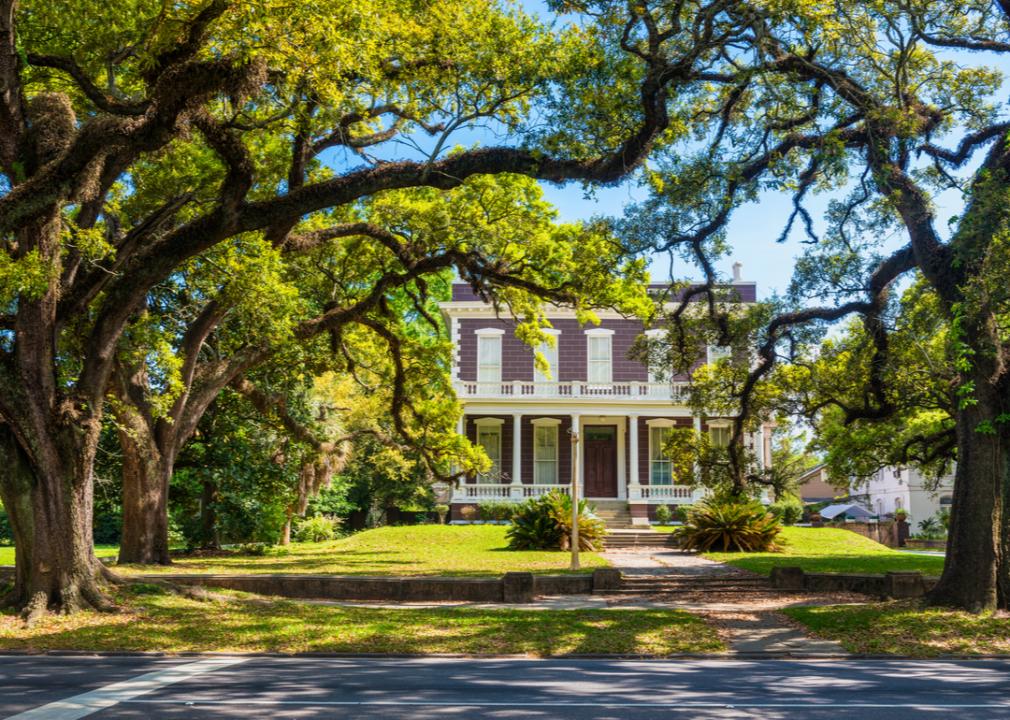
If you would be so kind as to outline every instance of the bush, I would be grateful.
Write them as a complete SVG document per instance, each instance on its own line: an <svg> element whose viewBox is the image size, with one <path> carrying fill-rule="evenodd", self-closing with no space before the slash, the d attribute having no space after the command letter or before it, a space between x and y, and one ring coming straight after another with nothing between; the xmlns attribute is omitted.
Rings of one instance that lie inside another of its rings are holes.
<svg viewBox="0 0 1010 720"><path fill-rule="evenodd" d="M450 506L445 504L437 504L434 509L438 516L440 524L444 524L446 517L450 511Z"/></svg>
<svg viewBox="0 0 1010 720"><path fill-rule="evenodd" d="M271 546L269 544L260 542L253 542L249 543L239 544L238 549L241 554L251 556L264 556L268 554L268 551Z"/></svg>
<svg viewBox="0 0 1010 720"><path fill-rule="evenodd" d="M300 521L297 526L294 533L294 538L296 542L320 542L334 539L337 534L337 528L338 522L333 518L325 516L314 516L316 517L306 518Z"/></svg>
<svg viewBox="0 0 1010 720"><path fill-rule="evenodd" d="M685 525L678 529L682 549L703 552L714 550L720 551L765 552L778 550L775 540L781 529L778 519L756 501L742 503L724 502L703 502L694 506Z"/></svg>
<svg viewBox="0 0 1010 720"><path fill-rule="evenodd" d="M675 510L675 516L677 520L683 523L686 523L694 505L688 504L684 504L682 505L678 505Z"/></svg>
<svg viewBox="0 0 1010 720"><path fill-rule="evenodd" d="M918 525L920 531L919 536L925 539L940 539L944 537L946 533L941 520L936 517L931 517L919 522Z"/></svg>
<svg viewBox="0 0 1010 720"><path fill-rule="evenodd" d="M512 518L512 526L507 530L508 548L514 550L538 550L569 549L572 524L572 502L570 496L557 489L543 495L530 499L515 507ZM579 503L579 549L594 551L601 547L606 530L605 524L592 513L587 502L583 498Z"/></svg>
<svg viewBox="0 0 1010 720"><path fill-rule="evenodd" d="M803 515L804 507L801 500L793 495L785 495L768 507L768 511L772 513L783 525L793 525L800 521Z"/></svg>
<svg viewBox="0 0 1010 720"><path fill-rule="evenodd" d="M655 513L657 522L662 525L669 525L671 522L673 517L673 513L668 505L664 505L657 506Z"/></svg>
<svg viewBox="0 0 1010 720"><path fill-rule="evenodd" d="M515 506L510 503L499 501L488 501L479 503L477 509L479 518L484 521L506 521L511 519L514 511Z"/></svg>

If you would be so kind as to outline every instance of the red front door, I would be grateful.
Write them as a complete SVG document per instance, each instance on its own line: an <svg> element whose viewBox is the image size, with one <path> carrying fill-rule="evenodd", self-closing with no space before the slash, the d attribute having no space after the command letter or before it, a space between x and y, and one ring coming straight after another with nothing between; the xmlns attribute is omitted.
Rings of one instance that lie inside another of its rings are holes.
<svg viewBox="0 0 1010 720"><path fill-rule="evenodd" d="M617 497L617 426L586 426L583 431L584 445L584 493L586 497L599 498Z"/></svg>

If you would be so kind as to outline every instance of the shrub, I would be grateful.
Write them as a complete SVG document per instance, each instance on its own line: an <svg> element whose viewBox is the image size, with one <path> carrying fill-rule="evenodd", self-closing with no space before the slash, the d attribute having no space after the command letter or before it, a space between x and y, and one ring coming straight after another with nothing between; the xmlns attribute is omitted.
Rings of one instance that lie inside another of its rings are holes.
<svg viewBox="0 0 1010 720"><path fill-rule="evenodd" d="M306 518L300 521L295 529L294 538L296 542L320 542L335 539L337 532L337 520L326 516L314 516L316 517Z"/></svg>
<svg viewBox="0 0 1010 720"><path fill-rule="evenodd" d="M446 517L449 513L450 509L449 505L443 504L437 504L434 509L438 516L440 524L444 524Z"/></svg>
<svg viewBox="0 0 1010 720"><path fill-rule="evenodd" d="M742 503L738 502L703 502L694 506L685 525L678 529L682 549L703 552L713 550L722 551L763 552L779 550L775 540L781 529L778 519L756 501Z"/></svg>
<svg viewBox="0 0 1010 720"><path fill-rule="evenodd" d="M263 556L267 555L268 551L271 546L267 543L259 542L242 543L238 547L239 552L244 555L253 556Z"/></svg>
<svg viewBox="0 0 1010 720"><path fill-rule="evenodd" d="M499 501L486 501L478 504L477 511L481 520L486 521L503 521L510 520L514 511L515 506L510 503Z"/></svg>
<svg viewBox="0 0 1010 720"><path fill-rule="evenodd" d="M803 515L804 507L801 500L793 495L784 495L768 507L768 511L772 513L783 525L793 525L801 520Z"/></svg>
<svg viewBox="0 0 1010 720"><path fill-rule="evenodd" d="M675 516L677 520L683 523L687 522L689 516L694 506L690 504L684 504L682 505L678 505L675 510Z"/></svg>
<svg viewBox="0 0 1010 720"><path fill-rule="evenodd" d="M673 513L668 505L664 505L657 506L655 513L657 522L662 525L669 525L671 522L673 517Z"/></svg>
<svg viewBox="0 0 1010 720"><path fill-rule="evenodd" d="M572 524L572 502L570 496L558 490L553 490L543 495L530 499L515 507L512 518L512 524L506 533L511 550L536 550L569 549ZM587 502L583 498L579 503L579 547L583 550L595 550L601 547L606 530L605 524L592 513Z"/></svg>
<svg viewBox="0 0 1010 720"><path fill-rule="evenodd" d="M920 537L927 539L939 539L945 536L944 528L940 520L935 517L930 517L919 522L918 525L920 532Z"/></svg>

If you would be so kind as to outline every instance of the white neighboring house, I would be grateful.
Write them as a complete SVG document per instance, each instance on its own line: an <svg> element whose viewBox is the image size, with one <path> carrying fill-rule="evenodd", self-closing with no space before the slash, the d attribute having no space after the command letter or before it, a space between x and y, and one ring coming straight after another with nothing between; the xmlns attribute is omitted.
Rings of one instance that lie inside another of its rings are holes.
<svg viewBox="0 0 1010 720"><path fill-rule="evenodd" d="M905 510L913 527L922 521L937 514L941 509L950 507L953 493L953 474L944 477L938 485L913 468L891 466L880 469L866 481L854 481L851 490L853 496L865 496L867 506L880 517L900 509Z"/></svg>

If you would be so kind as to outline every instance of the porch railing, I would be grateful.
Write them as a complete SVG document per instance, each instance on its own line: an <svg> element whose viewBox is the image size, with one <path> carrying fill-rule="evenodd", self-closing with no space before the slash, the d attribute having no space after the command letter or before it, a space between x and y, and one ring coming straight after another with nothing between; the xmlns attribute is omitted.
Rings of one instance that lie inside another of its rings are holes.
<svg viewBox="0 0 1010 720"><path fill-rule="evenodd" d="M569 485L545 484L530 485L526 484L496 484L479 483L475 484L461 484L454 490L452 502L512 501L519 502L531 497L537 497L556 489L568 494L569 490Z"/></svg>
<svg viewBox="0 0 1010 720"><path fill-rule="evenodd" d="M576 398L668 400L686 402L688 398L689 382L672 383L624 382L600 384L583 381L548 382L508 381L498 382L477 382L463 381L456 384L457 395L464 398L493 398L511 399L522 398L569 399Z"/></svg>

